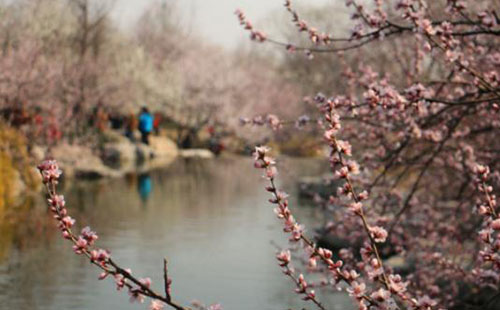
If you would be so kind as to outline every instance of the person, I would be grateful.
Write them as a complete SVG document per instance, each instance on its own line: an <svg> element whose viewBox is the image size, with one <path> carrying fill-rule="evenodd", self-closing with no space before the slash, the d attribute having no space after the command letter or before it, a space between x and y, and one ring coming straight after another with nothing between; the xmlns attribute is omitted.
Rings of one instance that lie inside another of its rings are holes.
<svg viewBox="0 0 500 310"><path fill-rule="evenodd" d="M98 131L102 133L103 132L107 129L109 125L108 123L109 119L108 118L109 116L102 102L98 102L97 106L94 108L93 115L93 119L95 123L95 125Z"/></svg>
<svg viewBox="0 0 500 310"><path fill-rule="evenodd" d="M161 121L161 114L158 112L157 111L154 115L154 122L153 124L155 135L159 136L159 132Z"/></svg>
<svg viewBox="0 0 500 310"><path fill-rule="evenodd" d="M147 107L143 107L139 116L139 130L141 133L141 141L146 144L149 145L149 136L153 129L153 117L149 111Z"/></svg>
<svg viewBox="0 0 500 310"><path fill-rule="evenodd" d="M216 132L216 130L214 126L209 126L207 130L210 136L209 143L209 148L216 156L220 155L223 150L224 150L224 146L222 142L221 141L221 134Z"/></svg>
<svg viewBox="0 0 500 310"><path fill-rule="evenodd" d="M126 125L125 128L125 136L129 138L131 142L135 142L134 132L137 130L138 126L138 121L136 116L135 113L130 113L127 119Z"/></svg>
<svg viewBox="0 0 500 310"><path fill-rule="evenodd" d="M112 111L109 115L109 120L111 129L115 130L119 130L123 128L125 123L125 117L120 113L116 111Z"/></svg>

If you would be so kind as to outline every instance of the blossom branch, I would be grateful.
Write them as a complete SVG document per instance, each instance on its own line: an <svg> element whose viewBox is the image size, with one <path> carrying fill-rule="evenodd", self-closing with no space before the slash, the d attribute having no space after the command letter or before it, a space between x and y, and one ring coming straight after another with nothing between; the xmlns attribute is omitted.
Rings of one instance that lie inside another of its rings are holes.
<svg viewBox="0 0 500 310"><path fill-rule="evenodd" d="M157 294L151 287L151 280L148 278L139 279L132 275L130 269L126 269L119 266L111 257L109 251L97 248L94 243L98 239L98 235L88 227L83 228L80 235L76 235L73 231L75 220L70 217L65 206L65 201L63 195L57 195L56 186L62 173L55 161L51 160L47 160L38 166L40 172L48 194L48 205L55 218L58 222L58 226L62 233L63 238L70 240L73 244L73 250L78 255L83 255L87 257L91 263L99 268L103 271L99 277L99 281L110 275L113 276L118 290L126 287L129 292L131 302L137 301L141 303L144 301L144 297L148 297L152 299L150 307L151 310L161 310L167 305L177 310L189 310L176 302L172 301L169 290L171 281L168 277L167 272L166 260L164 260L164 277L166 285L165 295Z"/></svg>

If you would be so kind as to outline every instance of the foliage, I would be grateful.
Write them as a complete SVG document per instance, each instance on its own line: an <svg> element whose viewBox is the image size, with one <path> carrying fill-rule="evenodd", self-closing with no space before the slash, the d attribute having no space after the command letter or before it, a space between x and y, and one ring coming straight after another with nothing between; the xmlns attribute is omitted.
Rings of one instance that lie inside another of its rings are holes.
<svg viewBox="0 0 500 310"><path fill-rule="evenodd" d="M32 142L42 142L52 145L65 139L71 142L96 144L96 134L107 128L106 118L113 115L127 116L136 113L143 105L160 114L178 128L180 136L195 135L210 123L236 130L237 121L227 121L246 111L264 112L270 98L283 104L288 103L292 99L293 88L271 69L272 65L253 59L243 62L238 56L206 43L196 36L187 34L175 20L176 7L165 2L152 4L139 20L134 32L128 35L114 25L109 15L111 7L107 1L79 0L25 0L0 6L0 43L3 51L0 60L0 111L9 125L21 129L32 138ZM272 84L278 84L290 90L290 95L283 94L274 88Z"/></svg>

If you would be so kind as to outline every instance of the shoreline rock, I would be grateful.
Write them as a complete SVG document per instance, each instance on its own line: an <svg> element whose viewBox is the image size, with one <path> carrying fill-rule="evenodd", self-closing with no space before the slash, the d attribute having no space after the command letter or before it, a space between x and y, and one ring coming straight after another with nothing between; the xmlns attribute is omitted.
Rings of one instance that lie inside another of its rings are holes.
<svg viewBox="0 0 500 310"><path fill-rule="evenodd" d="M121 177L128 173L138 171L142 172L169 165L178 156L179 152L174 142L165 137L155 137L150 138L150 145L146 145L141 143L134 143L123 137L114 137L113 141L104 144L100 151L100 156L89 147L77 145L61 144L53 148L50 152L51 157L57 159L67 178L74 178L95 179L107 177Z"/></svg>
<svg viewBox="0 0 500 310"><path fill-rule="evenodd" d="M184 150L179 150L179 156L183 158L195 158L206 159L210 159L215 157L214 153L207 149L182 149Z"/></svg>
<svg viewBox="0 0 500 310"><path fill-rule="evenodd" d="M327 174L322 176L308 176L300 178L297 183L298 194L300 199L314 199L315 196L318 195L327 200L330 195L336 196L337 188L342 186L343 182L338 179L334 179L331 175Z"/></svg>

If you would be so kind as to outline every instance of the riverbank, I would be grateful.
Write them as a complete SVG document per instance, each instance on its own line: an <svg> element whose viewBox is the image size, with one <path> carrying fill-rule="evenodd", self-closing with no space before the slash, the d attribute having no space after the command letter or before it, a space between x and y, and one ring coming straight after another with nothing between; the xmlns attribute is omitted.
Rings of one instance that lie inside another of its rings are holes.
<svg viewBox="0 0 500 310"><path fill-rule="evenodd" d="M276 266L274 241L284 247L288 242L267 201L269 193L264 190L265 182L261 177L262 172L253 168L253 158L226 154L215 160L185 159L180 156L165 169L156 169L144 175L131 174L123 178L104 178L92 181L74 180L70 183L61 184L60 194L64 194L71 217L76 218L78 230L88 225L99 234L98 246L108 249L120 264L132 268L134 274L151 278L154 283L162 283L161 262L166 257L171 265L179 299L189 301L193 297L211 303L216 301L224 304L225 308L246 309L279 309L284 304L285 308L302 309L303 303L298 297L287 300L279 298L291 290L290 285ZM98 273L80 257L74 255L68 242L61 237L53 219L46 211L46 204L41 198L19 222L12 225L3 242L6 248L3 261L0 256L0 295L0 301L6 309L27 309L35 303L40 310L59 309L112 309L137 310L137 304L129 304L126 294L117 294L111 278L97 283ZM301 175L304 171L315 175L319 169L319 161L308 159L282 157L279 162L290 169L281 171L281 177L288 182L292 201L296 198L291 175ZM297 214L308 227L313 227L315 208L297 208ZM351 310L348 295L334 294L327 297L328 302L342 305L342 309ZM149 195L145 195L143 183L151 185ZM262 298L254 299L252 293Z"/></svg>
<svg viewBox="0 0 500 310"><path fill-rule="evenodd" d="M36 165L46 158L53 158L58 161L63 172L65 182L71 182L74 178L83 179L118 178L131 173L142 173L171 165L176 158L213 158L215 154L205 149L199 149L179 150L176 144L166 136L151 136L149 145L132 141L119 133L110 130L103 134L99 147L94 147L78 144L60 143L51 147L45 147L38 145L32 145L28 147L29 143L23 135L15 130L4 126L1 131L0 138L0 159L1 163L0 174L0 214L4 214L5 208L23 204L24 198L39 191L40 187Z"/></svg>

